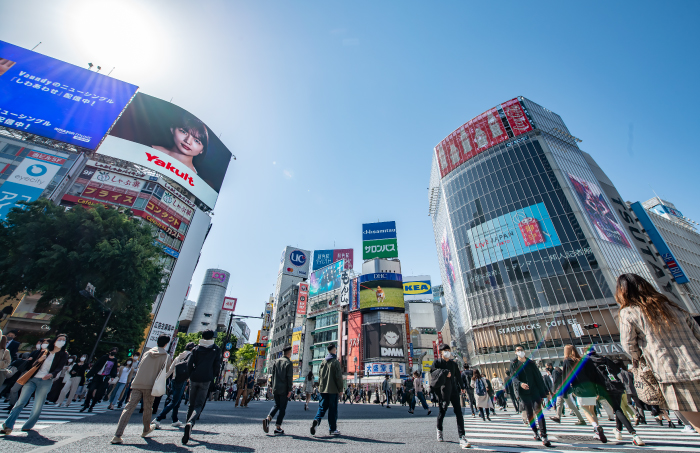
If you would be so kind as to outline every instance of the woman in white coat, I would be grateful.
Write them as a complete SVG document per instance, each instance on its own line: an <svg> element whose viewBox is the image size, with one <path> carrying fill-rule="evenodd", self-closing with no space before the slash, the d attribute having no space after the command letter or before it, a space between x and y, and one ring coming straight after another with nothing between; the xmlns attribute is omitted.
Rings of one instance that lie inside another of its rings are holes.
<svg viewBox="0 0 700 453"><path fill-rule="evenodd" d="M304 409L308 411L308 405L312 395L314 388L314 384L315 380L313 372L309 371L304 384L304 389L306 400Z"/></svg>
<svg viewBox="0 0 700 453"><path fill-rule="evenodd" d="M492 401L488 394L488 385L485 378L481 375L479 370L474 370L471 385L474 389L474 393L476 401L476 405L479 410L480 416L482 420L487 419L491 422L489 415L489 409L494 410L494 406Z"/></svg>

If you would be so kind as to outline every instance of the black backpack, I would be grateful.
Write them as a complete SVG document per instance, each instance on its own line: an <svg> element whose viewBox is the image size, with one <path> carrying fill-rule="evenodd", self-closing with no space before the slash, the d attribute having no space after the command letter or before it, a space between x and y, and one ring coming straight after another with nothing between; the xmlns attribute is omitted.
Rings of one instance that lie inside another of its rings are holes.
<svg viewBox="0 0 700 453"><path fill-rule="evenodd" d="M190 354L187 361L185 360L175 365L175 374L174 381L178 383L185 382L189 377L189 359L193 356Z"/></svg>
<svg viewBox="0 0 700 453"><path fill-rule="evenodd" d="M617 375L619 371L609 359L598 356L591 356L591 361L601 377L604 383L605 390L610 394L622 395L625 391L625 387L621 380Z"/></svg>

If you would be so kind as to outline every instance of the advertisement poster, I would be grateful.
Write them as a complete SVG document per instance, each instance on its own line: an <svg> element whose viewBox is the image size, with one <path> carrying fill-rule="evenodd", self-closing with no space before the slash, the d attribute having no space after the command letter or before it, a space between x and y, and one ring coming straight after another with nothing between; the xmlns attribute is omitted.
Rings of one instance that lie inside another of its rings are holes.
<svg viewBox="0 0 700 453"><path fill-rule="evenodd" d="M484 223L468 230L467 234L476 268L511 257L518 256L528 252L550 248L561 244L550 218L543 202L538 204L514 211Z"/></svg>
<svg viewBox="0 0 700 453"><path fill-rule="evenodd" d="M366 358L389 358L393 357L400 358L404 358L404 337L402 324L381 323L369 324L363 326L364 330L363 334L364 352Z"/></svg>
<svg viewBox="0 0 700 453"><path fill-rule="evenodd" d="M307 307L309 294L309 287L308 283L299 283L298 296L298 300L296 314L299 315L305 315L307 311Z"/></svg>
<svg viewBox="0 0 700 453"><path fill-rule="evenodd" d="M280 264L280 272L289 275L306 278L309 276L310 259L310 252L305 250L287 246L282 253Z"/></svg>
<svg viewBox="0 0 700 453"><path fill-rule="evenodd" d="M432 300L432 288L430 280L410 280L412 281L403 282L404 300Z"/></svg>
<svg viewBox="0 0 700 453"><path fill-rule="evenodd" d="M30 50L25 49L0 40L0 60L7 60L0 68L0 124L6 127L94 150L137 90L137 86L120 81L99 73L75 66Z"/></svg>
<svg viewBox="0 0 700 453"><path fill-rule="evenodd" d="M447 279L446 283L447 283L450 289L453 289L456 276L455 272L455 268L452 259L451 249L449 244L446 227L443 232L441 243L442 255L445 272Z"/></svg>
<svg viewBox="0 0 700 453"><path fill-rule="evenodd" d="M389 310L404 309L404 299L402 279L402 275L393 273L375 273L362 275L359 279L359 306L360 310Z"/></svg>
<svg viewBox="0 0 700 453"><path fill-rule="evenodd" d="M398 257L397 239L385 239L363 242L363 260L368 260L376 258L394 258Z"/></svg>
<svg viewBox="0 0 700 453"><path fill-rule="evenodd" d="M302 327L296 327L293 329L292 340L292 350L291 361L299 361L302 332Z"/></svg>
<svg viewBox="0 0 700 453"><path fill-rule="evenodd" d="M0 220L4 220L10 210L15 207L21 207L17 202L30 202L38 199L60 169L67 160L33 150L15 169L0 188Z"/></svg>
<svg viewBox="0 0 700 453"><path fill-rule="evenodd" d="M138 164L169 177L213 209L226 173L232 154L213 131L199 119L187 111L171 103L142 93L138 93L111 130L109 135L99 149L99 153Z"/></svg>
<svg viewBox="0 0 700 453"><path fill-rule="evenodd" d="M333 249L331 250L315 250L313 254L313 259L312 270L317 270L329 265L337 261L345 260L345 269L353 269L353 257L354 249Z"/></svg>
<svg viewBox="0 0 700 453"><path fill-rule="evenodd" d="M344 270L344 261L339 261L312 273L309 280L309 297L314 297L335 289L340 288L342 281L341 277Z"/></svg>
<svg viewBox="0 0 700 453"><path fill-rule="evenodd" d="M602 240L630 248L631 245L624 233L623 229L612 210L605 199L600 188L595 184L573 175L569 173L568 177L575 192L582 208L587 215L598 235Z"/></svg>

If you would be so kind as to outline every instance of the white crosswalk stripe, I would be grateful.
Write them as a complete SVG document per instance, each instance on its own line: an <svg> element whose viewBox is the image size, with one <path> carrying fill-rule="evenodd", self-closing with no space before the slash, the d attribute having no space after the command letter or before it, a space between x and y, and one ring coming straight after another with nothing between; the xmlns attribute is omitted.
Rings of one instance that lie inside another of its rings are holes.
<svg viewBox="0 0 700 453"><path fill-rule="evenodd" d="M54 405L45 404L40 415L39 419L33 429L38 430L57 424L66 423L99 414L103 413L107 411L108 403L101 403L96 405L90 413L86 411L81 413L82 404L75 402L68 407L58 407ZM34 400L32 399L29 404L22 411L19 417L15 423L15 429L19 430L30 415L34 405ZM10 413L4 410L0 412L0 423Z"/></svg>
<svg viewBox="0 0 700 453"><path fill-rule="evenodd" d="M655 423L635 427L637 433L647 445L643 447L635 446L632 442L632 436L623 430L623 441L616 440L614 434L615 423L603 418L601 422L608 440L607 445L593 439L593 431L591 426L574 425L577 420L574 416L563 417L560 425L546 417L546 423L548 436L553 448L545 448L549 452L572 453L582 448L609 451L649 450L653 451L700 452L700 435L694 432L685 432L680 427L675 429L659 426L652 417L647 414L647 421ZM533 440L533 433L529 426L524 424L521 415L510 412L499 411L497 415L491 415L492 421L483 421L478 417L473 419L470 413L464 415L466 434L473 448L496 452L519 453L539 452L545 450L540 441Z"/></svg>

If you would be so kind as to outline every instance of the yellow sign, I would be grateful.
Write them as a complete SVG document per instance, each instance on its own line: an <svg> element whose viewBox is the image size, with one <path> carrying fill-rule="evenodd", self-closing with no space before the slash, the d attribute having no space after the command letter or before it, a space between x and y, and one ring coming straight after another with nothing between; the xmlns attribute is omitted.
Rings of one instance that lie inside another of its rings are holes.
<svg viewBox="0 0 700 453"><path fill-rule="evenodd" d="M431 292L431 285L429 281L418 281L416 282L404 282L403 284L404 290L404 294L414 295L417 294L425 294Z"/></svg>
<svg viewBox="0 0 700 453"><path fill-rule="evenodd" d="M423 360L422 363L423 371L429 372L431 367L433 363L433 360Z"/></svg>

